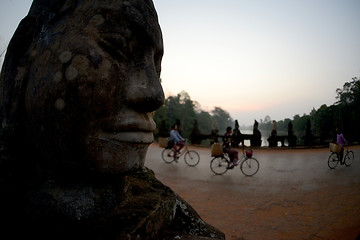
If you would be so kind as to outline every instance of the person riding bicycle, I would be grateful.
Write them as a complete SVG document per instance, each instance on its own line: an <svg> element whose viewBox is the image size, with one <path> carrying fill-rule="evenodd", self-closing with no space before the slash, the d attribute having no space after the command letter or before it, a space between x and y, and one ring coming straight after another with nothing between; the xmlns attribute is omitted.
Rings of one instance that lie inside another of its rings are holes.
<svg viewBox="0 0 360 240"><path fill-rule="evenodd" d="M230 161L232 161L232 164L227 167L230 169L234 168L234 166L237 166L238 156L238 151L231 149L231 144L232 140L231 137L232 129L231 127L227 127L226 130L226 132L223 138L223 151L229 155Z"/></svg>
<svg viewBox="0 0 360 240"><path fill-rule="evenodd" d="M176 124L174 124L170 133L170 135L169 142L173 143L174 153L174 158L176 161L177 157L177 153L183 148L185 139L181 136L177 130L178 130L178 125Z"/></svg>
<svg viewBox="0 0 360 240"><path fill-rule="evenodd" d="M344 137L340 129L338 128L336 128L337 138L337 139L336 143L341 145L341 150L339 154L340 158L341 159L339 159L342 164L343 162L344 147L345 146L343 145L348 143L346 139Z"/></svg>

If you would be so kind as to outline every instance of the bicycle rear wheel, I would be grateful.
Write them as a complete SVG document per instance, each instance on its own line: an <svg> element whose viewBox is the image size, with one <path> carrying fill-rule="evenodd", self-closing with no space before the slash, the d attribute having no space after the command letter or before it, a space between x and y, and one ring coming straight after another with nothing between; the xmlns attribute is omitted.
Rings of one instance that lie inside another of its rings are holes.
<svg viewBox="0 0 360 240"><path fill-rule="evenodd" d="M166 163L170 163L174 161L174 153L173 149L171 149L165 148L162 153L162 158Z"/></svg>
<svg viewBox="0 0 360 240"><path fill-rule="evenodd" d="M352 163L354 159L354 155L353 151L348 151L345 156L344 158L344 162L346 166L350 166Z"/></svg>
<svg viewBox="0 0 360 240"><path fill-rule="evenodd" d="M338 156L338 154L334 152L329 156L328 161L328 165L330 169L335 169L335 168L337 165L339 161Z"/></svg>
<svg viewBox="0 0 360 240"><path fill-rule="evenodd" d="M187 151L184 156L185 161L187 165L191 166L195 166L199 163L200 159L200 157L198 153L196 151L190 150L191 151Z"/></svg>
<svg viewBox="0 0 360 240"><path fill-rule="evenodd" d="M252 176L256 174L259 169L259 162L254 158L245 158L247 159L243 160L240 166L240 168L243 174L247 176Z"/></svg>
<svg viewBox="0 0 360 240"><path fill-rule="evenodd" d="M228 159L226 157L222 156L223 157L214 157L211 161L210 163L210 167L213 173L215 173L217 175L221 175L227 172L229 163Z"/></svg>

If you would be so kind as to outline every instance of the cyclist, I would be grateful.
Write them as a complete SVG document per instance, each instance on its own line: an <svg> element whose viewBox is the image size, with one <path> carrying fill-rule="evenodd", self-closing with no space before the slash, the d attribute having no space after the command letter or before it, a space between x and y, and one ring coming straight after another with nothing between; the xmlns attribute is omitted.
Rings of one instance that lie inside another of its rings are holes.
<svg viewBox="0 0 360 240"><path fill-rule="evenodd" d="M338 128L336 128L337 138L337 144L340 144L341 146L341 150L339 154L340 158L340 163L343 164L343 158L344 148L344 144L347 144L348 143L346 139L344 137L340 129Z"/></svg>
<svg viewBox="0 0 360 240"><path fill-rule="evenodd" d="M229 156L231 162L232 160L232 164L227 167L230 169L235 168L233 167L237 165L238 157L238 152L235 150L231 149L231 141L232 143L231 137L232 129L231 127L227 127L226 130L226 132L223 138L223 151L227 153Z"/></svg>
<svg viewBox="0 0 360 240"><path fill-rule="evenodd" d="M174 124L170 133L170 135L169 142L173 143L174 153L174 158L176 161L177 157L177 153L183 148L185 139L181 136L177 130L178 128L177 124Z"/></svg>

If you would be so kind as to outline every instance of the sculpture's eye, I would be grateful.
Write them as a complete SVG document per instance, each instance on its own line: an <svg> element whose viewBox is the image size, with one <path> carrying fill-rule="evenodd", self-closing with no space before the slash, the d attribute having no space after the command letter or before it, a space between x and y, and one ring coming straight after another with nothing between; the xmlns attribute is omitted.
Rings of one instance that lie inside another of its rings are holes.
<svg viewBox="0 0 360 240"><path fill-rule="evenodd" d="M161 68L161 62L163 54L162 48L160 52L160 50L156 50L154 56L154 63L156 70L156 72L159 78L160 78Z"/></svg>
<svg viewBox="0 0 360 240"><path fill-rule="evenodd" d="M123 36L119 34L109 33L105 34L102 34L102 38L99 41L99 46L112 57L120 60L125 61L129 60L130 55L129 48L129 44Z"/></svg>

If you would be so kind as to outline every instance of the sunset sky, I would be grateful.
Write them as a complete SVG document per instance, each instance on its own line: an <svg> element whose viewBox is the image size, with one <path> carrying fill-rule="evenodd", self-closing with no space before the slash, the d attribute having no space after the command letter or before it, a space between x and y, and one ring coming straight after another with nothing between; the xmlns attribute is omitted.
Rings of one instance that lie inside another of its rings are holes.
<svg viewBox="0 0 360 240"><path fill-rule="evenodd" d="M166 96L179 94L183 89L190 94L191 99L198 102L203 110L210 111L217 106L229 112L232 118L238 120L240 125L251 125L255 119L259 121L268 115L274 120L292 119L295 114L308 114L313 108L317 109L323 104L332 105L335 101L335 90L354 77L360 77L360 0L216 0L154 0L163 34L165 51L162 64L162 82ZM20 20L27 14L32 1L28 0L0 0L0 53L5 49Z"/></svg>

